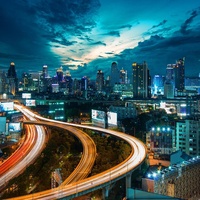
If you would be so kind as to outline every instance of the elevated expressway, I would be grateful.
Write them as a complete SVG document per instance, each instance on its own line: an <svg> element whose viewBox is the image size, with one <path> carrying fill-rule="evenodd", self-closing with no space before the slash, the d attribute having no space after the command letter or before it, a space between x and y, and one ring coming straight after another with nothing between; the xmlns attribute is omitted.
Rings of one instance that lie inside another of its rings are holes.
<svg viewBox="0 0 200 200"><path fill-rule="evenodd" d="M75 169L66 180L65 179L61 185L64 185L81 180L87 177L91 171L95 161L96 157L96 146L94 142L86 133L75 127L67 125L67 127L65 124L45 121L24 121L24 124L31 124L35 125L48 126L57 127L62 129L67 130L75 135L81 142L83 146L83 150L81 159L79 163Z"/></svg>
<svg viewBox="0 0 200 200"><path fill-rule="evenodd" d="M71 126L67 126L62 124L49 122L40 122L38 121L28 113L27 114L27 109L21 106L15 105L15 107L19 110L30 120L27 124L28 130L24 140L18 149L5 161L0 165L0 188L6 185L8 181L16 176L35 160L40 154L46 142L46 138L45 131L43 126L45 125L57 127L67 130L73 133L81 142L83 146L83 150L81 159L79 163L75 169L70 175L62 184L63 185L78 181L88 176L94 164L96 156L96 146L92 139L85 133L79 129ZM33 125L29 125L34 121Z"/></svg>
<svg viewBox="0 0 200 200"><path fill-rule="evenodd" d="M8 181L13 178L19 174L30 164L34 161L41 152L44 146L46 138L44 128L41 126L34 126L28 125L27 128L27 133L24 139L24 140L16 151L7 159L0 165L0 188L1 188L5 187ZM37 120L28 114L24 113L26 117L30 120Z"/></svg>
<svg viewBox="0 0 200 200"><path fill-rule="evenodd" d="M26 112L30 114L33 117L44 121L44 125L47 122L55 123L59 124L68 125L79 128L84 128L105 133L122 139L128 142L132 149L131 153L128 158L121 163L112 168L107 170L103 172L85 179L72 183L66 185L62 185L56 188L36 193L29 195L22 196L20 197L12 198L13 200L18 199L22 199L26 200L31 199L45 199L43 200L50 199L70 199L74 197L80 196L98 189L104 189L105 193L104 193L106 197L108 194L110 184L126 176L126 189L131 188L131 173L136 169L141 166L144 161L146 157L146 147L141 141L134 137L123 133L111 130L95 127L81 125L62 122L44 118L31 112L30 110L26 109ZM128 198L128 191L127 196ZM33 123L35 122L30 122Z"/></svg>

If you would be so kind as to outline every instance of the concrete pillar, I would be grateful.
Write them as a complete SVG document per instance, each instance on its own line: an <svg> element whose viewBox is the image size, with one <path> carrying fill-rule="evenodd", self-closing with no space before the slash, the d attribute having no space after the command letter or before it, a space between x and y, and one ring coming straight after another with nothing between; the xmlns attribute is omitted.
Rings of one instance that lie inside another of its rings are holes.
<svg viewBox="0 0 200 200"><path fill-rule="evenodd" d="M102 197L103 195L103 200L104 200L108 199L109 193L109 186L104 187L102 190L103 194Z"/></svg>
<svg viewBox="0 0 200 200"><path fill-rule="evenodd" d="M128 196L128 189L131 188L131 177L132 173L130 172L126 174L126 197L128 198L127 194Z"/></svg>

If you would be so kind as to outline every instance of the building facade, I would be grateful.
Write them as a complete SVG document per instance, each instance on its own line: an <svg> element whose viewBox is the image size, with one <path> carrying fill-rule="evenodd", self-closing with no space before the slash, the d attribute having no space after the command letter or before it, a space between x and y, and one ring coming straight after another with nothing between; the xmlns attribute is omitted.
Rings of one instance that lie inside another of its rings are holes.
<svg viewBox="0 0 200 200"><path fill-rule="evenodd" d="M192 119L187 119L180 121L179 120L176 124L176 150L181 150L191 156L199 156L200 154L200 120L199 118L196 118Z"/></svg>
<svg viewBox="0 0 200 200"><path fill-rule="evenodd" d="M177 165L171 166L167 168L160 171L160 170L155 171L151 173L147 174L147 177L142 179L142 189L146 191L152 192L173 197L177 197L183 199L188 199L192 197L195 197L200 195L200 175L199 177L200 171L200 159L199 157L195 157L187 161L185 161Z"/></svg>
<svg viewBox="0 0 200 200"><path fill-rule="evenodd" d="M185 68L184 64L185 62L185 58L181 58L183 59L178 59L180 60L176 61L176 64L174 69L175 83L175 87L177 91L177 92L181 92L184 91L185 87Z"/></svg>
<svg viewBox="0 0 200 200"><path fill-rule="evenodd" d="M135 63L132 64L133 78L133 94L134 98L149 98L151 96L150 93L150 85L151 85L150 81L151 81L148 67L146 62L144 62L141 64L139 64L135 62Z"/></svg>
<svg viewBox="0 0 200 200"><path fill-rule="evenodd" d="M104 74L102 70L98 70L97 72L96 79L96 89L98 92L102 92L104 87Z"/></svg>
<svg viewBox="0 0 200 200"><path fill-rule="evenodd" d="M154 152L154 155L158 155L156 156L163 155L169 155L176 150L175 145L175 134L174 129L168 126L154 126L156 127L152 127L150 131L146 134L146 140L147 150L150 152Z"/></svg>
<svg viewBox="0 0 200 200"><path fill-rule="evenodd" d="M16 92L18 92L18 81L16 72L15 67L15 65L13 61L12 63L11 61L10 66L8 70L7 77L9 88L9 92L13 95L15 96Z"/></svg>
<svg viewBox="0 0 200 200"><path fill-rule="evenodd" d="M118 66L116 62L113 62L111 66L110 82L110 84L111 88L112 87L117 83L119 83L119 73Z"/></svg>

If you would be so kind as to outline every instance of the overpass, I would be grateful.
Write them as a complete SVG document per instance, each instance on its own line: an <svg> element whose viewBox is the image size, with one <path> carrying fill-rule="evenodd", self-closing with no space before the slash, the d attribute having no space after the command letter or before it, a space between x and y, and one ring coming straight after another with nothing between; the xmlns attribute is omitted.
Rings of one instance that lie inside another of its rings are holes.
<svg viewBox="0 0 200 200"><path fill-rule="evenodd" d="M24 125L25 124L31 125L29 124L36 125L48 126L57 127L66 130L70 132L78 138L81 142L83 146L83 150L80 162L79 163L75 169L66 180L63 181L62 186L76 181L81 180L87 177L91 171L95 161L97 152L96 151L96 146L93 140L84 132L79 129L72 126L67 125L67 126L64 124L49 122L39 121L24 121Z"/></svg>
<svg viewBox="0 0 200 200"><path fill-rule="evenodd" d="M132 149L131 153L128 158L119 164L103 172L85 179L72 183L66 185L62 185L58 187L53 189L40 192L29 195L13 198L11 199L27 199L25 200L32 199L64 199L68 200L78 196L81 196L88 193L98 189L103 189L105 197L108 197L109 188L111 184L124 177L126 177L126 185L127 191L126 196L129 197L128 190L131 186L131 174L135 169L139 168L144 161L146 157L146 147L141 141L134 137L123 133L111 130L101 128L82 125L63 122L58 121L44 118L36 114L25 108L23 109L33 117L44 121L44 123L49 122L66 125L67 126L71 126L79 128L83 128L101 132L117 137L128 142ZM37 124L37 121L26 122L28 123Z"/></svg>

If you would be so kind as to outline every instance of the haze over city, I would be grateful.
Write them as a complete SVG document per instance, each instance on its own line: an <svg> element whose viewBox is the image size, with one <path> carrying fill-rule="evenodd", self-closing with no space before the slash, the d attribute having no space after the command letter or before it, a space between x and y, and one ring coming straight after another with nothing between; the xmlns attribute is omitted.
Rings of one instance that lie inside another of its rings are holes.
<svg viewBox="0 0 200 200"><path fill-rule="evenodd" d="M70 70L71 74L76 77L84 76L95 77L98 69L103 70L106 75L110 75L110 67L112 62L116 61L119 67L131 71L131 63L147 61L151 74L164 74L168 63L175 63L177 59L185 57L185 74L189 76L198 76L200 69L200 34L200 11L199 0L188 1L176 0L153 0L155 1L143 0L138 1L132 0L119 0L113 1L99 0L76 0L72 1L36 0L15 1L9 0L7 1L1 1L0 12L0 68L7 70L11 62L15 63L17 72L41 70L43 65L47 65L52 76L61 65L64 70Z"/></svg>

